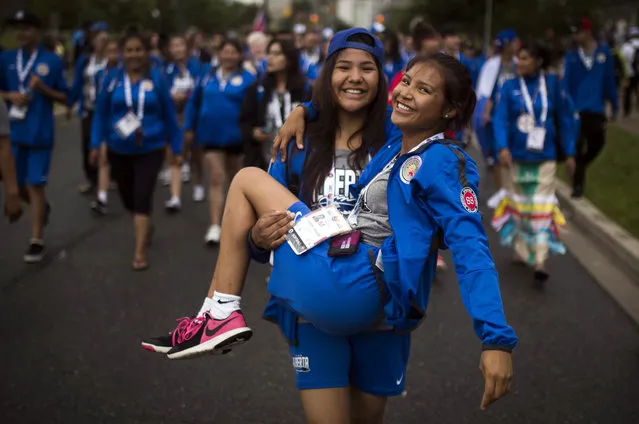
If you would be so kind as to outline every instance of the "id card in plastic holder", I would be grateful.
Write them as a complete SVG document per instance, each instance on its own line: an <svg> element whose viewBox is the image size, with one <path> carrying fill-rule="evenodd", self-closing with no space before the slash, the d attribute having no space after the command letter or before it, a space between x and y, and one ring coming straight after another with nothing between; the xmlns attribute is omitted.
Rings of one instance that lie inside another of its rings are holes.
<svg viewBox="0 0 639 424"><path fill-rule="evenodd" d="M326 240L338 235L352 231L351 227L335 205L331 205L314 211L299 219L299 220L286 236L288 244L298 256L302 254Z"/></svg>
<svg viewBox="0 0 639 424"><path fill-rule="evenodd" d="M530 151L537 152L543 151L546 135L546 129L542 127L534 127L527 137L526 149Z"/></svg>
<svg viewBox="0 0 639 424"><path fill-rule="evenodd" d="M28 110L28 106L24 106L20 107L15 105L12 105L9 111L9 116L10 120L18 121L19 120L24 120L26 117Z"/></svg>
<svg viewBox="0 0 639 424"><path fill-rule="evenodd" d="M115 130L122 139L126 139L141 128L141 121L133 112L129 111L128 113L115 124Z"/></svg>

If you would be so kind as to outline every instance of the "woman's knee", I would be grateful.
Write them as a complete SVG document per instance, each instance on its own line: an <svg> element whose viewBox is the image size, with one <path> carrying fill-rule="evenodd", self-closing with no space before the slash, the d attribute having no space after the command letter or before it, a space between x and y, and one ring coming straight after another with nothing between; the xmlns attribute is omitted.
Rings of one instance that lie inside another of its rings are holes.
<svg viewBox="0 0 639 424"><path fill-rule="evenodd" d="M386 397L375 396L356 389L351 389L350 413L351 417L351 424L383 424L384 415L387 401Z"/></svg>

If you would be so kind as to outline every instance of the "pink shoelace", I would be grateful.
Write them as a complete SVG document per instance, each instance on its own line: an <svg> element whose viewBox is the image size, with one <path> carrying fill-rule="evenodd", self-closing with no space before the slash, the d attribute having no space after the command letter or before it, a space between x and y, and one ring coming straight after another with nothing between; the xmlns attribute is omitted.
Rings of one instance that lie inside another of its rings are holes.
<svg viewBox="0 0 639 424"><path fill-rule="evenodd" d="M195 335L206 320L206 316L196 317L197 318L184 317L177 320L179 324L176 328L172 333L172 341L173 347L177 345L191 339Z"/></svg>

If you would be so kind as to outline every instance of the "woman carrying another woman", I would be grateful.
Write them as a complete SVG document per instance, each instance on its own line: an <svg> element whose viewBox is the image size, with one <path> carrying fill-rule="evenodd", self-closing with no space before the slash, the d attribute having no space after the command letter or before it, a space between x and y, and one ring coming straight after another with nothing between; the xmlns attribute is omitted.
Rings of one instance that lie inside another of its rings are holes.
<svg viewBox="0 0 639 424"><path fill-rule="evenodd" d="M185 143L192 146L195 141L198 148L202 149L204 156L204 162L209 171L209 207L211 224L205 236L207 246L219 243L221 229L220 225L225 197L226 184L243 165L243 145L239 125L240 110L248 88L254 83L255 77L248 71L243 68L242 50L239 44L232 40L227 40L222 43L219 55L220 67L207 65L203 67L192 96L188 99L185 115Z"/></svg>
<svg viewBox="0 0 639 424"><path fill-rule="evenodd" d="M270 42L267 49L267 61L266 74L247 89L240 115L240 127L244 144L244 166L255 166L266 170L270 161L271 150L273 138L295 107L308 99L310 95L310 86L300 69L300 63L299 52L291 41L274 39Z"/></svg>
<svg viewBox="0 0 639 424"><path fill-rule="evenodd" d="M558 155L565 156L568 168L572 174L575 168L575 143L577 132L574 107L570 98L565 92L558 77L544 72L549 63L549 53L540 46L531 45L522 47L518 53L517 69L519 76L504 83L493 121L494 135L500 163L503 168L504 188L490 200L489 206L496 208L492 225L500 234L502 243L514 247L516 261L533 267L535 281L543 283L549 276L545 265L549 252L564 254L566 248L558 241L559 228L565 224L565 219L559 208L555 190L555 185Z"/></svg>
<svg viewBox="0 0 639 424"><path fill-rule="evenodd" d="M97 159L102 144L106 144L113 177L126 210L133 214L135 230L135 250L132 268L137 271L148 269L147 252L151 227L150 217L156 180L164 159L164 150L168 139L176 159L179 164L183 139L170 93L161 70L151 65L149 58L150 45L145 38L133 31L126 34L121 44L124 66L108 75L96 102L95 114L92 129L91 144L93 160Z"/></svg>
<svg viewBox="0 0 639 424"><path fill-rule="evenodd" d="M497 275L487 244L477 204L478 175L476 165L462 150L444 141L442 132L451 126L456 131L468 125L475 102L468 73L458 61L441 54L412 61L394 93L392 120L402 131L402 143L393 140L377 151L371 143L376 133L359 134L367 123L381 121L381 116L370 116L364 106L375 92L375 110L383 114L385 101L382 45L349 39L356 30L336 34L328 51L335 64L325 66L315 98L323 125L317 129L317 140L333 138L335 144L313 142L313 130L309 129L309 154L321 158L303 169L300 197L310 205L314 195L322 188L333 167L331 154L340 142L375 154L352 189L358 200L346 220L337 215L334 204L310 214L309 206L260 169L247 168L237 173L228 195L219 256L211 285L215 291L210 303L210 311L174 331L177 343L167 354L174 359L221 352L253 335L240 312L240 297L249 262L248 235L257 218L274 211L288 210L296 219L294 235L300 236L307 250L292 238L275 251L274 268L267 288L283 312L275 318L292 345L290 351L308 421L312 423L382 423L387 396L402 393L408 353L405 336L423 321L436 265L438 238L452 250L464 302L474 322L474 328L483 345L480 365L487 383L481 409L508 392L512 370L510 354L518 340L506 323L500 298ZM315 221L320 229L337 222L353 231L323 242L303 229ZM336 114L324 109L331 101L339 104ZM353 57L354 51L368 52L367 59ZM394 338L398 341L386 350L385 342ZM357 349L351 341L358 338L361 343ZM381 358L372 353L381 348ZM304 281L300 281L300 270L304 270Z"/></svg>

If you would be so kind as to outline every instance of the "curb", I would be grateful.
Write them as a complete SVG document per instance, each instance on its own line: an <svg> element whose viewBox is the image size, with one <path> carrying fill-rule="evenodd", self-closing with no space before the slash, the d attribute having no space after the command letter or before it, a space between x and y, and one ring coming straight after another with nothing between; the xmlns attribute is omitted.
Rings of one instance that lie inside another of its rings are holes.
<svg viewBox="0 0 639 424"><path fill-rule="evenodd" d="M556 192L562 208L566 213L569 223L578 227L576 231L569 231L560 235L575 258L631 317L639 325L639 241L628 232L614 222L604 214L588 200L584 198L576 199L571 198L571 189L564 181L556 180Z"/></svg>

